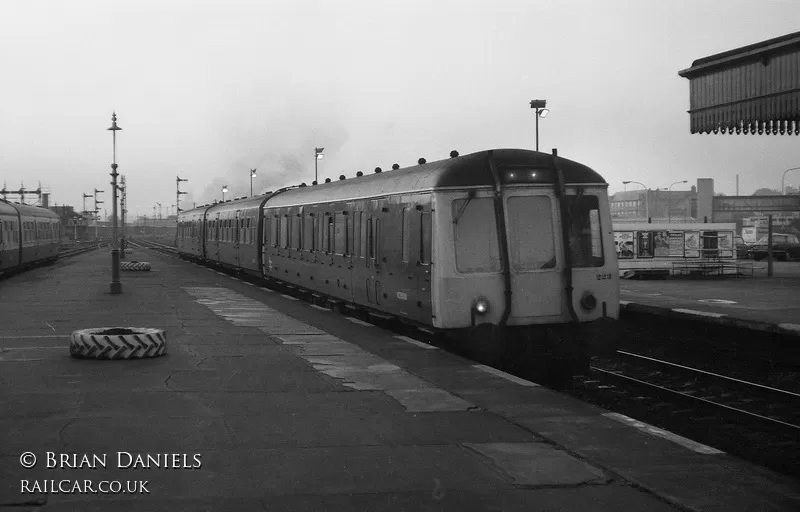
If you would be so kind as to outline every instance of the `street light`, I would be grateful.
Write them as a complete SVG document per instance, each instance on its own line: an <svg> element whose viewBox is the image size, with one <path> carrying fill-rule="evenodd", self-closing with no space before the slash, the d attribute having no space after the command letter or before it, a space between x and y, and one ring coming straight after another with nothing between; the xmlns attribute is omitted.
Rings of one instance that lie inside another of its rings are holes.
<svg viewBox="0 0 800 512"><path fill-rule="evenodd" d="M225 193L229 191L228 190L227 185L223 185L222 190L222 200L223 204L225 200L224 197Z"/></svg>
<svg viewBox="0 0 800 512"><path fill-rule="evenodd" d="M784 171L782 178L781 195L785 195L785 177L788 172L796 170L800 170L800 167L794 167L796 168L791 168Z"/></svg>
<svg viewBox="0 0 800 512"><path fill-rule="evenodd" d="M318 160L322 159L324 156L324 148L315 148L315 177L314 184L318 184Z"/></svg>
<svg viewBox="0 0 800 512"><path fill-rule="evenodd" d="M646 214L646 218L649 219L649 197L647 186L642 183L637 181L633 181L629 180L630 181L623 181L622 183L626 185L630 183L635 183L641 185L645 190L645 202Z"/></svg>
<svg viewBox="0 0 800 512"><path fill-rule="evenodd" d="M113 149L113 162L111 166L112 186L113 215L112 224L112 281L110 284L110 294L122 294L122 286L120 280L120 262L117 235L117 172L116 155L115 151L116 147L116 131L121 130L116 123L116 115L113 111L112 118L112 126L106 130L112 131Z"/></svg>
<svg viewBox="0 0 800 512"><path fill-rule="evenodd" d="M250 172L250 191L251 193L250 195L252 198L253 194L253 178L256 177L256 169L251 169Z"/></svg>
<svg viewBox="0 0 800 512"><path fill-rule="evenodd" d="M531 100L530 103L531 108L535 109L536 117L536 151L539 152L538 133L539 117L545 118L549 112L549 109L545 108L546 104L546 100Z"/></svg>
<svg viewBox="0 0 800 512"><path fill-rule="evenodd" d="M672 199L670 195L668 195L668 223L671 223L671 211ZM677 181L671 184L668 189L668 192L671 192L672 187L676 184L682 183L683 184L688 183L687 179L681 181Z"/></svg>

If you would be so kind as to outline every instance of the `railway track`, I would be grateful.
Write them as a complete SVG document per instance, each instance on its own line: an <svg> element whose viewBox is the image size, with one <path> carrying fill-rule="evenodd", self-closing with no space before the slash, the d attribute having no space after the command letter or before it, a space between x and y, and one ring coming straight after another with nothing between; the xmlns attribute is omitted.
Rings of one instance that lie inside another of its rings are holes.
<svg viewBox="0 0 800 512"><path fill-rule="evenodd" d="M576 377L568 394L689 438L783 473L800 473L800 384L794 389L785 389L747 379L754 372L737 360L717 360L712 365L736 376L723 375L721 370L695 368L690 361L685 364L667 361L651 354L642 354L621 350L612 357L594 357L588 375ZM369 318L370 322L387 329L448 350L454 350L433 333L381 318ZM177 252L176 247L157 242L137 240L131 244L173 255ZM531 379L515 360L495 367L523 378ZM657 354L663 353L664 346L669 343L669 333L654 338L648 342ZM698 340L681 340L695 343L699 352L709 341L698 334ZM285 292L314 302L314 297L307 297L288 287ZM475 359L473 354L459 354ZM685 355L691 358L693 351Z"/></svg>
<svg viewBox="0 0 800 512"><path fill-rule="evenodd" d="M577 379L570 394L592 403L619 412L784 473L797 474L800 469L800 393L714 372L627 351L618 351L614 357L594 357L590 369L590 374Z"/></svg>

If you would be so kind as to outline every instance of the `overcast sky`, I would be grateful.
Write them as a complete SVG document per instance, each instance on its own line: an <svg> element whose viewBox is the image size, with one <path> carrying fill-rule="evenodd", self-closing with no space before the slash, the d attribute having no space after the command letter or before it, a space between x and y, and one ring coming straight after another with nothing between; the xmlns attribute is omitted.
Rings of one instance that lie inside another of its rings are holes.
<svg viewBox="0 0 800 512"><path fill-rule="evenodd" d="M222 184L230 185L227 197L249 195L249 169L258 168L255 192L314 179L314 146L326 147L319 181L398 163L405 168L423 157L430 161L446 158L453 148L463 154L493 148L534 148L536 131L530 99L546 99L551 114L539 124L540 148L583 163L603 174L613 192L623 189L622 180L637 180L660 189L685 178L691 186L698 177L714 178L716 191L734 195L737 173L742 195L761 187L779 188L784 169L800 166L800 140L797 136L697 135L689 134L689 82L676 74L698 58L800 30L798 2L790 0L605 0L541 1L523 0L427 0L247 1L241 0L71 1L7 0L0 3L0 177L10 189L35 188L40 180L56 203L81 206L81 195L101 188L110 215L111 113L118 114L117 161L129 184L129 216L151 213L159 201L165 214L175 202L175 177L187 178L185 199L200 204L220 198ZM800 172L788 175L787 183L800 183Z"/></svg>

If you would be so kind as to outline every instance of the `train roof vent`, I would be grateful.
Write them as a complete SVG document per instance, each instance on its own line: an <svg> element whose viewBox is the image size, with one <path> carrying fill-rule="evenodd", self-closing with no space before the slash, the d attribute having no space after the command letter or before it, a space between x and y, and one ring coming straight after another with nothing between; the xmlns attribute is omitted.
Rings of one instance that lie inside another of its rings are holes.
<svg viewBox="0 0 800 512"><path fill-rule="evenodd" d="M454 150L450 152L450 156L451 158L455 158L459 156L459 155L458 151Z"/></svg>
<svg viewBox="0 0 800 512"><path fill-rule="evenodd" d="M418 160L418 164L421 165L425 164L426 163L426 159L424 158L419 158Z"/></svg>
<svg viewBox="0 0 800 512"><path fill-rule="evenodd" d="M399 164L396 163L392 165L392 170L398 170L400 168Z"/></svg>
<svg viewBox="0 0 800 512"><path fill-rule="evenodd" d="M357 177L361 177L363 176L363 172L362 171L358 171L356 174Z"/></svg>
<svg viewBox="0 0 800 512"><path fill-rule="evenodd" d="M376 167L374 171L376 173L381 173L382 171L383 170L379 167Z"/></svg>
<svg viewBox="0 0 800 512"><path fill-rule="evenodd" d="M345 175L341 174L343 175L340 175L339 180L344 180L346 179Z"/></svg>

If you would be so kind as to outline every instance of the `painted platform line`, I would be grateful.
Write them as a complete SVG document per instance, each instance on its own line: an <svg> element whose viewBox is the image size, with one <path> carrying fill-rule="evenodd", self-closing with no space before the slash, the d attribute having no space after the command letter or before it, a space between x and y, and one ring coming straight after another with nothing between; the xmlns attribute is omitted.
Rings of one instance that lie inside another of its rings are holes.
<svg viewBox="0 0 800 512"><path fill-rule="evenodd" d="M287 299L295 301L298 301L299 299L295 297L285 294L281 294L281 296Z"/></svg>
<svg viewBox="0 0 800 512"><path fill-rule="evenodd" d="M624 415L617 413L606 413L602 416L615 420L633 427L646 433L666 439L682 446L697 453L712 455L724 454L724 452L714 448L697 442L670 432L639 421Z"/></svg>
<svg viewBox="0 0 800 512"><path fill-rule="evenodd" d="M259 287L261 290L272 293L274 291L266 287Z"/></svg>
<svg viewBox="0 0 800 512"><path fill-rule="evenodd" d="M345 317L345 319L353 323L360 325L369 327L373 327L375 325L370 323L356 318L350 317Z"/></svg>
<svg viewBox="0 0 800 512"><path fill-rule="evenodd" d="M629 305L632 302L628 301L620 300L619 303L620 305L625 306Z"/></svg>
<svg viewBox="0 0 800 512"><path fill-rule="evenodd" d="M530 387L539 387L539 385L535 383L512 375L500 370L484 365L473 365L474 368L478 369L490 374L500 377L509 381L523 386Z"/></svg>
<svg viewBox="0 0 800 512"><path fill-rule="evenodd" d="M724 314L708 312L694 310L688 309L677 308L673 308L672 311L674 312L694 315L698 316L702 316L714 318L719 318L727 316Z"/></svg>
<svg viewBox="0 0 800 512"><path fill-rule="evenodd" d="M243 283L250 286L254 286L254 284L249 282L244 281L246 282Z"/></svg>
<svg viewBox="0 0 800 512"><path fill-rule="evenodd" d="M318 310L326 312L330 312L330 309L320 306L313 304L309 306L311 307Z"/></svg>
<svg viewBox="0 0 800 512"><path fill-rule="evenodd" d="M406 336L394 336L394 338L398 339L417 346L426 349L438 349L438 347L422 342Z"/></svg>

